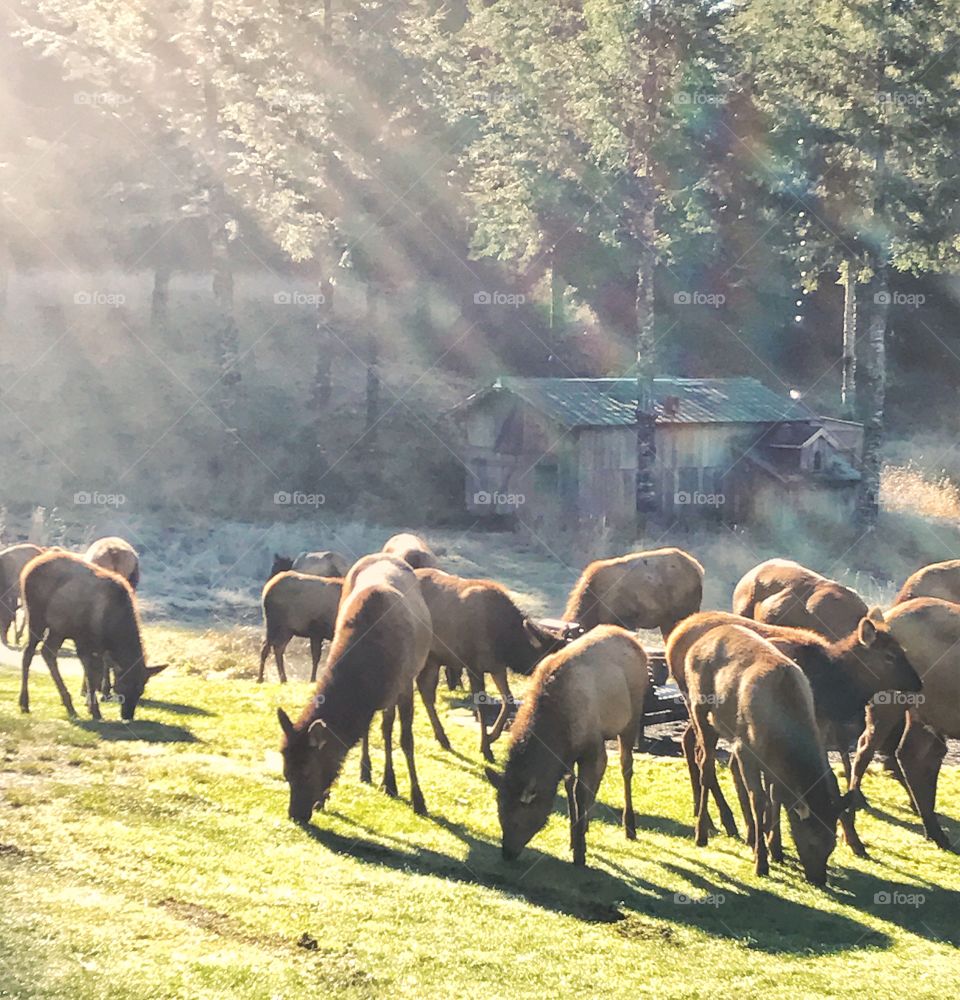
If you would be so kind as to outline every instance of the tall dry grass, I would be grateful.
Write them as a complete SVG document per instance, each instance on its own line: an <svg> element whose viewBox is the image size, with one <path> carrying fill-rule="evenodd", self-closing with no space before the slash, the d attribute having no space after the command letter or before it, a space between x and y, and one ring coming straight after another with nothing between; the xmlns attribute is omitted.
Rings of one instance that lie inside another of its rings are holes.
<svg viewBox="0 0 960 1000"><path fill-rule="evenodd" d="M911 460L902 465L887 464L881 472L880 503L884 510L913 514L938 519L960 520L960 489L943 471L938 475L931 475Z"/></svg>

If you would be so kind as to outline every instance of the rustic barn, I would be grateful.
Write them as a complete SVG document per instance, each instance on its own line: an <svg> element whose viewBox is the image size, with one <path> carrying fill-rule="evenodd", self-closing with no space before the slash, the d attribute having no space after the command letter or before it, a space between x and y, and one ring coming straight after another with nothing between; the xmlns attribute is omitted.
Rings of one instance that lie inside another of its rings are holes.
<svg viewBox="0 0 960 1000"><path fill-rule="evenodd" d="M662 512L681 519L718 519L737 523L760 520L779 524L804 512L845 519L852 509L862 441L860 424L818 416L800 400L774 391L753 378L663 378L653 380L656 411L656 481ZM630 378L543 378L501 377L456 407L463 428L467 510L478 516L516 515L527 523L574 523L601 518L613 525L631 523L634 513L636 382Z"/></svg>

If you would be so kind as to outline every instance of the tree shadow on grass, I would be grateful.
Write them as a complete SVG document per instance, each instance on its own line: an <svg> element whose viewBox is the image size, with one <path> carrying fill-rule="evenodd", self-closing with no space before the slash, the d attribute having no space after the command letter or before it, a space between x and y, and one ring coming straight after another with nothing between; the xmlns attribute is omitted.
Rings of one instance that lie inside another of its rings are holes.
<svg viewBox="0 0 960 1000"><path fill-rule="evenodd" d="M469 847L466 860L410 845L338 815L362 832L359 836L346 835L312 824L301 827L309 838L328 849L389 869L432 876L521 896L535 906L594 924L623 924L626 937L646 914L676 925L694 927L711 936L744 942L758 950L773 953L833 953L865 947L889 947L891 939L848 916L832 914L724 878L719 887L702 875L669 865L680 877L701 887L705 896L723 897L723 904L716 906L685 902L673 891L620 868L623 878L597 867L574 868L569 861L528 847L515 862L504 862L497 844L479 839L462 826L439 817L430 818Z"/></svg>
<svg viewBox="0 0 960 1000"><path fill-rule="evenodd" d="M108 742L190 743L203 742L190 730L181 726L162 723L150 720L135 719L128 723L110 720L74 719L72 724L80 729L96 734L101 739Z"/></svg>

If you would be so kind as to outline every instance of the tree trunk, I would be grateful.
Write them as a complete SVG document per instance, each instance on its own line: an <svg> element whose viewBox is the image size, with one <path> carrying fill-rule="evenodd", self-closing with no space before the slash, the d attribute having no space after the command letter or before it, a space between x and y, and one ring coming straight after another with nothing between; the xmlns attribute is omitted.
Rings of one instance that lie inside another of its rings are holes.
<svg viewBox="0 0 960 1000"><path fill-rule="evenodd" d="M856 504L856 522L861 531L874 527L878 519L886 376L885 342L889 311L889 294L886 265L877 268L873 279L867 287L869 294L869 319L866 344L866 357L862 358L858 367L857 399L860 418L864 427L863 449L861 465L861 477Z"/></svg>
<svg viewBox="0 0 960 1000"><path fill-rule="evenodd" d="M375 445L377 423L379 418L380 400L379 349L377 324L378 320L378 291L372 283L367 283L367 306L366 315L367 337L366 402L366 411L365 430L368 436L368 441L371 446Z"/></svg>
<svg viewBox="0 0 960 1000"><path fill-rule="evenodd" d="M151 330L158 336L165 337L168 331L169 307L169 288L172 272L170 267L166 264L158 264L154 271L154 278L151 302Z"/></svg>
<svg viewBox="0 0 960 1000"><path fill-rule="evenodd" d="M654 379L656 372L654 328L654 272L655 268L653 191L648 178L642 178L645 204L642 215L642 248L638 260L635 333L637 397L636 421L637 425L635 498L637 518L636 525L639 538L646 528L646 515L657 512L659 505L654 473L656 460L654 395Z"/></svg>
<svg viewBox="0 0 960 1000"><path fill-rule="evenodd" d="M845 412L852 414L856 412L856 347L858 315L857 310L857 287L853 262L848 260L841 265L840 276L844 292L841 402Z"/></svg>
<svg viewBox="0 0 960 1000"><path fill-rule="evenodd" d="M550 308L549 323L554 348L558 336L564 324L564 300L565 282L559 272L555 262L552 262L550 272ZM557 253L554 249L553 256Z"/></svg>
<svg viewBox="0 0 960 1000"><path fill-rule="evenodd" d="M315 311L315 324L317 357L309 404L311 409L319 414L328 406L332 392L331 374L332 370L332 344L330 330L333 312L334 285L331 278L325 277L318 280L318 287L322 300L318 298Z"/></svg>
<svg viewBox="0 0 960 1000"><path fill-rule="evenodd" d="M241 380L238 364L239 356L239 337L235 317L234 294L234 281L229 249L229 236L225 225L214 215L211 220L213 231L211 239L212 261L212 288L216 310L215 345L223 398L228 410L232 407L235 387Z"/></svg>

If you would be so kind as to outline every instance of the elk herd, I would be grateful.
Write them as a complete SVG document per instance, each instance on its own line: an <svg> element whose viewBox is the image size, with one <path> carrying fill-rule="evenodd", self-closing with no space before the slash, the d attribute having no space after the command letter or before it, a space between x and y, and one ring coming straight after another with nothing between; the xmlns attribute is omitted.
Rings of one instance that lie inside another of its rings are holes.
<svg viewBox="0 0 960 1000"><path fill-rule="evenodd" d="M275 558L261 597L265 628L257 679L262 682L271 652L281 683L287 679L283 653L294 636L310 639L313 693L295 721L278 707L289 818L305 824L326 803L348 752L360 743L360 779L372 781L368 736L375 715L381 714L384 754L383 791L396 797L392 733L397 715L414 812L427 812L414 761L414 695L418 691L439 745L451 749L435 700L442 668L451 687L465 675L477 711L481 755L492 765L492 745L505 730L513 698L507 671L529 676L502 769L485 767L495 791L505 859L514 859L549 819L562 780L568 802L573 863L585 864L587 830L607 761L607 741L617 740L623 785L622 826L628 840L637 836L632 793L634 749L650 693L649 659L636 631L660 629L670 674L684 696L690 719L681 741L691 782L696 843L704 846L717 831L710 813L711 799L726 834L739 837L739 826L718 779L717 741L729 745L729 772L758 876L783 859L781 817L784 810L805 878L824 886L839 827L846 846L857 855L867 855L855 825L866 767L877 752L888 754L928 837L944 849L951 846L935 814L937 781L948 738L960 738L960 560L930 565L907 580L888 611L867 607L857 592L789 560L771 559L750 570L735 587L731 611L701 611L704 569L692 556L674 547L595 561L585 568L571 591L562 619L533 621L500 583L445 573L426 541L406 532L355 562L329 550ZM0 551L0 638L6 645L22 601L26 644L23 652L20 708L29 711L28 670L38 645L68 714L75 710L56 663L62 642L73 639L82 668L89 714L99 719L98 694L119 696L122 719L131 720L148 678L164 667L147 667L134 594L140 576L137 553L122 539L107 537L80 554L22 544ZM483 711L487 674L501 697L492 726ZM846 787L842 790L827 757L839 752ZM320 669L323 642L330 642L326 662Z"/></svg>

